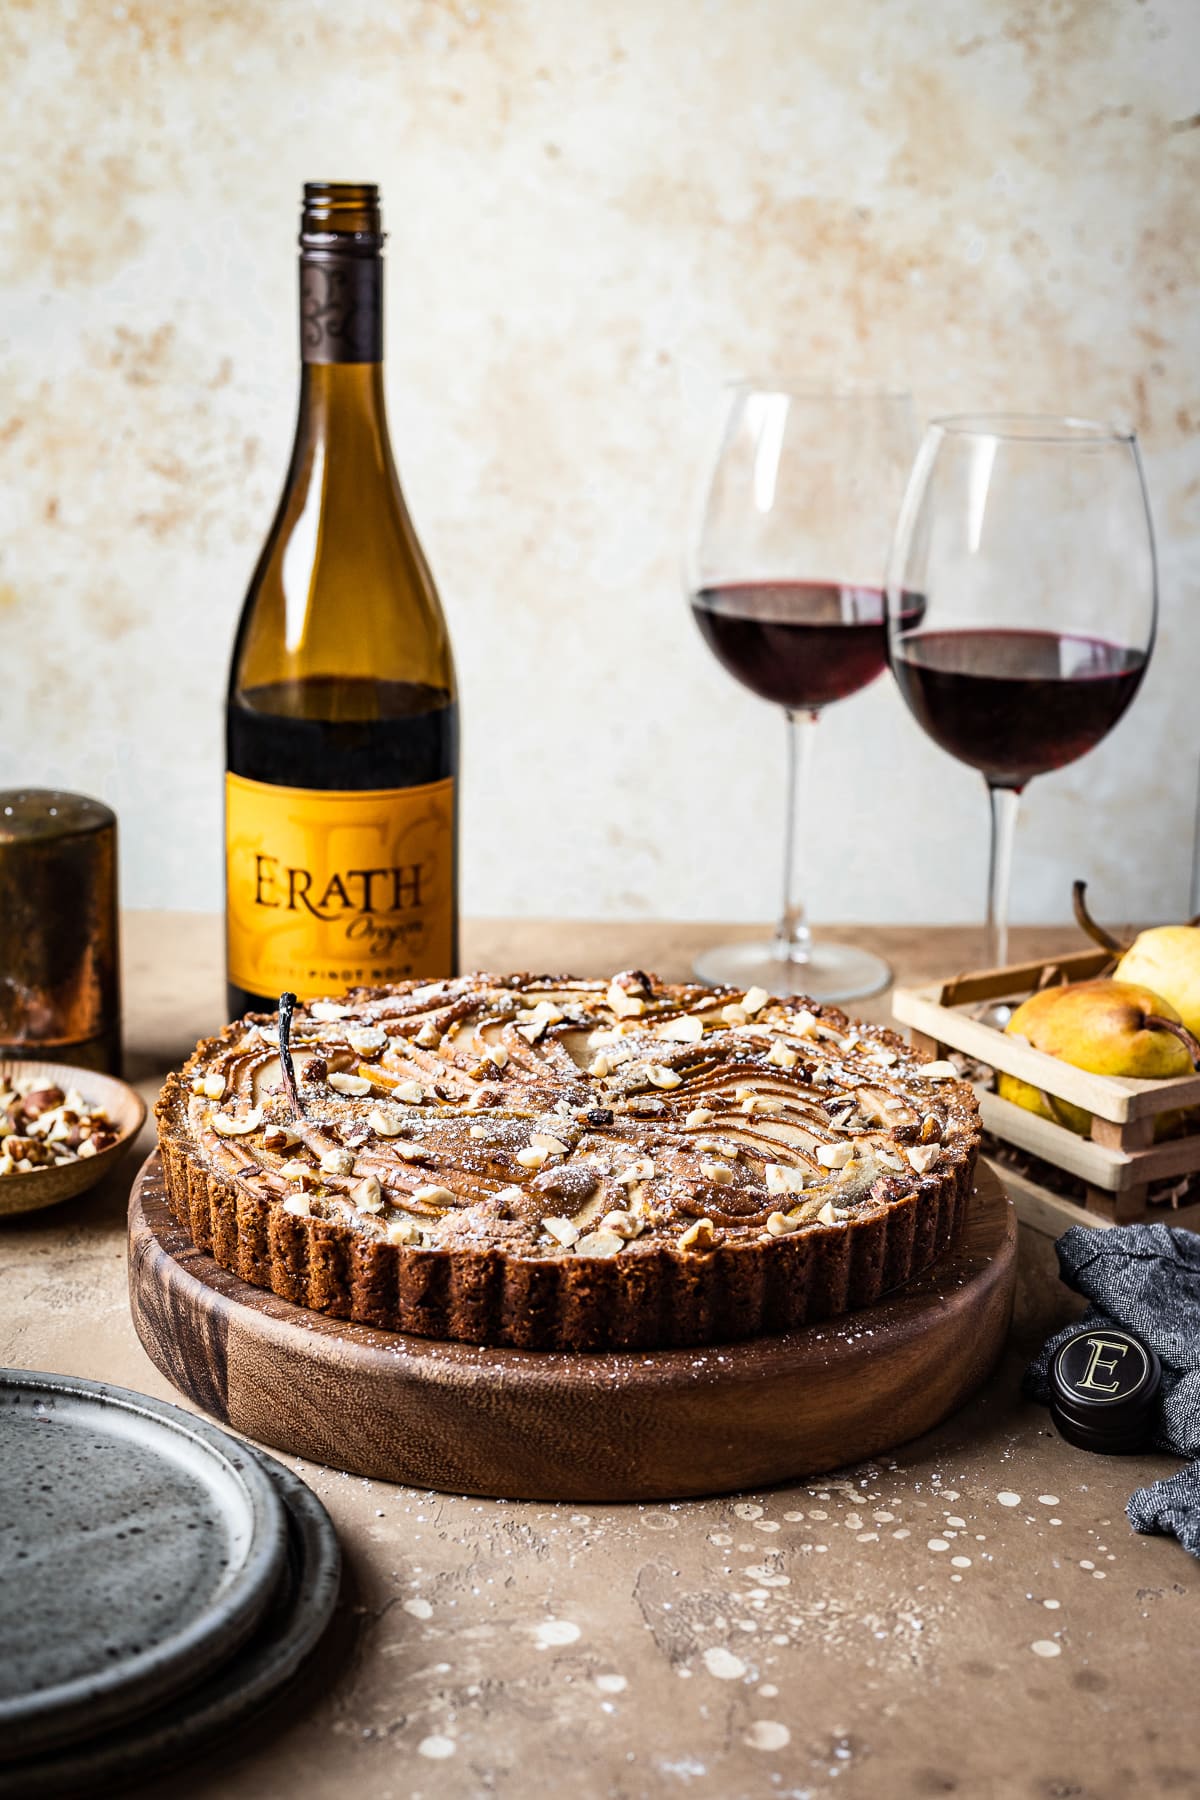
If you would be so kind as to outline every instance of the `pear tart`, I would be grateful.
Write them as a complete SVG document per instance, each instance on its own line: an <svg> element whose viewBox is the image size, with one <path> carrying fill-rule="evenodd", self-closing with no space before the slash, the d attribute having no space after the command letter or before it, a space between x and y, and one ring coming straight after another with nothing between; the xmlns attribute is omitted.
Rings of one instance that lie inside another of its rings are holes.
<svg viewBox="0 0 1200 1800"><path fill-rule="evenodd" d="M356 989L342 999L297 1006L281 1056L278 1019L252 1015L205 1042L165 1086L156 1111L169 1205L196 1245L239 1276L299 1304L385 1329L477 1343L551 1349L658 1347L715 1342L780 1331L868 1304L931 1263L954 1234L971 1188L980 1130L974 1094L949 1063L922 1062L895 1034L815 1003L691 985L668 986L635 970L604 981L479 974L435 983Z"/></svg>

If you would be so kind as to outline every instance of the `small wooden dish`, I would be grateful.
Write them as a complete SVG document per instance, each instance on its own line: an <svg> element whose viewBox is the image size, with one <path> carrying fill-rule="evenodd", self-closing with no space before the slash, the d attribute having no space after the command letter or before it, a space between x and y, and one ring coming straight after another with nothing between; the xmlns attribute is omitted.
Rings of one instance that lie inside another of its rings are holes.
<svg viewBox="0 0 1200 1800"><path fill-rule="evenodd" d="M78 1090L91 1106L104 1109L119 1133L116 1143L92 1157L0 1177L0 1217L39 1210L80 1195L101 1180L119 1161L144 1122L147 1107L135 1090L116 1078L80 1067L63 1063L0 1059L0 1080L7 1088L15 1078L33 1078L40 1084Z"/></svg>
<svg viewBox="0 0 1200 1800"><path fill-rule="evenodd" d="M1022 1196L1030 1188L1049 1202L1059 1230L1071 1223L1108 1224L1156 1218L1194 1229L1200 1222L1200 1206L1171 1210L1148 1205L1149 1183L1200 1172L1200 1130L1155 1142L1155 1123L1160 1114L1200 1106L1200 1073L1154 1081L1109 1077L1081 1070L976 1017L981 1001L1019 1001L1051 984L1095 979L1112 963L1108 950L1090 950L1054 959L964 975L928 988L894 991L893 1010L896 1020L909 1027L913 1046L941 1058L952 1048L1091 1113L1091 1133L1086 1137L1001 1098L987 1082L975 1084L983 1123L993 1135L1072 1174L1086 1184L1087 1206L1060 1199L1026 1180L1012 1183L1018 1211L1025 1218Z"/></svg>

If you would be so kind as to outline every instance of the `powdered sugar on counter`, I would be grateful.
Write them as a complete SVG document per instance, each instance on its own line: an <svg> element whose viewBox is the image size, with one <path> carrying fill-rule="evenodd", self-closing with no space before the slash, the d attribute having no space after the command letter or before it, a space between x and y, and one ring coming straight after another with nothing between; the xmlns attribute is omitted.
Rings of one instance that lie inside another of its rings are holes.
<svg viewBox="0 0 1200 1800"><path fill-rule="evenodd" d="M631 1793L686 1790L690 1800L727 1800L779 1775L785 1791L823 1800L856 1799L851 1770L882 1771L898 1739L894 1704L916 1708L954 1679L987 1680L1037 1666L1046 1681L1094 1681L1105 1641L1095 1606L1175 1589L1134 1574L1135 1564L1161 1558L1167 1546L1130 1538L1110 1494L1101 1507L1096 1488L1107 1472L1081 1468L1093 1485L1038 1481L1036 1465L1004 1467L1011 1483L998 1486L996 1462L956 1438L953 1460L892 1456L781 1489L704 1500L619 1506L506 1503L409 1492L321 1470L309 1478L332 1505L343 1491L361 1496L361 1516L385 1575L363 1611L377 1700L356 1698L334 1727L368 1743L379 1733L431 1773L424 1800L437 1800L432 1764L498 1772L491 1791L517 1799L516 1764L495 1762L497 1732L519 1733L523 1719L539 1718L542 1747L569 1742ZM556 1777L566 1783L579 1772L564 1755Z"/></svg>

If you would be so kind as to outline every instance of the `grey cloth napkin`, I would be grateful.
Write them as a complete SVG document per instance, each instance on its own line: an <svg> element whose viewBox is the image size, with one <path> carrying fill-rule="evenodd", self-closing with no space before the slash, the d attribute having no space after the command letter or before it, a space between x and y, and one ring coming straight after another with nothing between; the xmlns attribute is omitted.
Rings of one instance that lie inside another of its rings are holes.
<svg viewBox="0 0 1200 1800"><path fill-rule="evenodd" d="M1154 1433L1156 1447L1193 1460L1176 1474L1133 1493L1126 1512L1136 1531L1174 1535L1190 1553L1200 1558L1200 1398L1200 1234L1159 1224L1137 1224L1098 1230L1080 1226L1070 1228L1055 1244L1063 1281L1090 1301L1088 1313L1051 1337L1025 1373L1024 1391L1046 1405L1051 1398L1047 1373L1060 1345L1084 1327L1122 1326L1157 1352L1162 1364L1162 1381Z"/></svg>

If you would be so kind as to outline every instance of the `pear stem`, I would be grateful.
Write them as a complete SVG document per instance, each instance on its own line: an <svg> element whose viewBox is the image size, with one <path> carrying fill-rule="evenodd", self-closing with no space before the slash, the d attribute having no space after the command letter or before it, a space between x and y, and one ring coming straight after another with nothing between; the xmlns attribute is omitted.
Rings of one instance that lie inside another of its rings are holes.
<svg viewBox="0 0 1200 1800"><path fill-rule="evenodd" d="M1147 1013L1143 1017L1142 1025L1144 1029L1155 1030L1165 1030L1177 1038L1188 1051L1194 1068L1200 1067L1200 1042L1181 1022L1168 1019L1160 1015Z"/></svg>
<svg viewBox="0 0 1200 1800"><path fill-rule="evenodd" d="M278 1012L278 1029L280 1060L285 1094L294 1115L298 1118L305 1119L306 1115L299 1093L290 1043L292 1019L297 996L291 992L283 992L280 997Z"/></svg>
<svg viewBox="0 0 1200 1800"><path fill-rule="evenodd" d="M1130 946L1121 943L1115 936L1093 919L1086 905L1086 881L1076 880L1073 884L1073 909L1076 920L1082 930L1100 946L1116 956L1122 956Z"/></svg>

